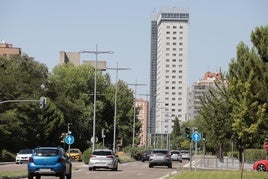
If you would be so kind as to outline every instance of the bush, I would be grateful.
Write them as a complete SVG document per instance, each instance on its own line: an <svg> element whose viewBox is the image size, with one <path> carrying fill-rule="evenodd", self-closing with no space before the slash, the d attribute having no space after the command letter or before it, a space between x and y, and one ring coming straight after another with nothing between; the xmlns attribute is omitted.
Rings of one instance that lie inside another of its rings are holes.
<svg viewBox="0 0 268 179"><path fill-rule="evenodd" d="M11 153L8 151L4 149L2 151L1 161L4 162L14 162L15 161L16 155L12 153Z"/></svg>
<svg viewBox="0 0 268 179"><path fill-rule="evenodd" d="M89 163L89 159L92 152L92 149L90 148L86 150L83 152L83 160L85 164L88 164Z"/></svg>

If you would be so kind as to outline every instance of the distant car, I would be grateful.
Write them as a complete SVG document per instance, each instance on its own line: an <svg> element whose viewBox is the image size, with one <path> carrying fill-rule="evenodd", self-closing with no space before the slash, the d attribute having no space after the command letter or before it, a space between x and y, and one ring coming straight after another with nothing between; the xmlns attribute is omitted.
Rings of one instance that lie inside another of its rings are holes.
<svg viewBox="0 0 268 179"><path fill-rule="evenodd" d="M171 152L171 158L172 160L182 162L182 155L180 151L178 150L171 150L170 154Z"/></svg>
<svg viewBox="0 0 268 179"><path fill-rule="evenodd" d="M28 162L28 179L32 179L35 175L36 179L40 179L42 175L43 176L57 176L61 179L65 179L65 175L67 179L71 179L72 173L72 165L68 158L64 149L60 147L39 147L34 150L34 151Z"/></svg>
<svg viewBox="0 0 268 179"><path fill-rule="evenodd" d="M149 168L153 168L155 166L168 166L168 168L172 168L172 162L171 155L169 151L170 150L162 149L156 149L152 150L149 160Z"/></svg>
<svg viewBox="0 0 268 179"><path fill-rule="evenodd" d="M70 151L68 149L66 153L67 153L67 156L73 160L81 162L82 160L82 151L81 153L80 149L76 148L71 148Z"/></svg>
<svg viewBox="0 0 268 179"><path fill-rule="evenodd" d="M95 150L94 150L90 157L89 162L89 170L96 170L98 168L111 169L113 171L117 171L118 169L118 157L114 154L112 150L106 149L97 149Z"/></svg>
<svg viewBox="0 0 268 179"><path fill-rule="evenodd" d="M31 156L33 152L33 149L23 149L19 151L16 156L16 163L19 164L28 162L28 161Z"/></svg>
<svg viewBox="0 0 268 179"><path fill-rule="evenodd" d="M182 158L183 159L190 160L190 154L189 150L181 150Z"/></svg>
<svg viewBox="0 0 268 179"><path fill-rule="evenodd" d="M147 150L143 152L141 160L142 162L149 161L149 158L152 150Z"/></svg>
<svg viewBox="0 0 268 179"><path fill-rule="evenodd" d="M256 161L253 165L253 170L260 171L268 171L268 160L258 160L260 161Z"/></svg>

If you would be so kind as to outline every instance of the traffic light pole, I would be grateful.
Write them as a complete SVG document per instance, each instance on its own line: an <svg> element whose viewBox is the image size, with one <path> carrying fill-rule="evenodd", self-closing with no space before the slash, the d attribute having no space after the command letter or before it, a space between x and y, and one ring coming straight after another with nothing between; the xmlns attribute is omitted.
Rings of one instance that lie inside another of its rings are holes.
<svg viewBox="0 0 268 179"><path fill-rule="evenodd" d="M22 102L40 102L40 107L41 109L45 108L46 102L46 97L42 97L38 100L10 100L0 101L0 104L7 103Z"/></svg>

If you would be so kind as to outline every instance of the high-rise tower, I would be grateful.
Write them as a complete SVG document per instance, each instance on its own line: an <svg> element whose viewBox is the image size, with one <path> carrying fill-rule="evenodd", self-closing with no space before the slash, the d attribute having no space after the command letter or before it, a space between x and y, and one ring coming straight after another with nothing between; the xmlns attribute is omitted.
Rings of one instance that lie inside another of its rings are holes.
<svg viewBox="0 0 268 179"><path fill-rule="evenodd" d="M187 120L187 81L188 37L188 32L189 12L187 9L171 8L163 9L158 13L153 14L151 21L151 50L150 93L150 108L149 133L154 134L168 134L172 131L173 121L177 116L179 120L183 121Z"/></svg>

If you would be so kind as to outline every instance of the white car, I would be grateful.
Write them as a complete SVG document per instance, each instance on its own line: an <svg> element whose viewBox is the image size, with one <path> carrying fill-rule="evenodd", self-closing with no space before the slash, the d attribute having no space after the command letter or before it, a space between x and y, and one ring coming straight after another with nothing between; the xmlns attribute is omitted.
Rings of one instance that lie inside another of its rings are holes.
<svg viewBox="0 0 268 179"><path fill-rule="evenodd" d="M28 162L28 161L31 156L33 152L33 150L31 149L23 149L19 151L16 156L16 163L19 164L26 162Z"/></svg>
<svg viewBox="0 0 268 179"><path fill-rule="evenodd" d="M190 160L190 154L189 150L181 150L182 159Z"/></svg>
<svg viewBox="0 0 268 179"><path fill-rule="evenodd" d="M182 162L182 155L179 150L171 150L171 159L175 161L175 160L181 162Z"/></svg>
<svg viewBox="0 0 268 179"><path fill-rule="evenodd" d="M118 169L118 161L117 157L113 152L112 150L106 149L97 149L95 150L94 150L90 157L89 162L89 170L97 170L95 169L100 168L111 169L113 171L117 171Z"/></svg>

